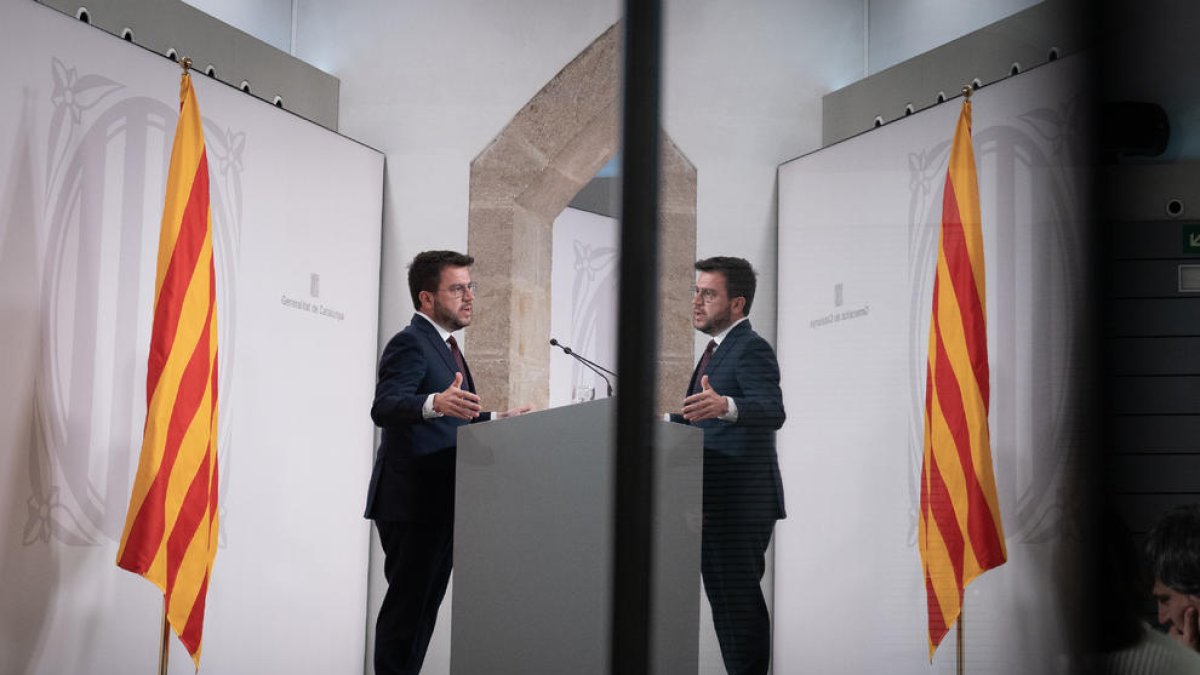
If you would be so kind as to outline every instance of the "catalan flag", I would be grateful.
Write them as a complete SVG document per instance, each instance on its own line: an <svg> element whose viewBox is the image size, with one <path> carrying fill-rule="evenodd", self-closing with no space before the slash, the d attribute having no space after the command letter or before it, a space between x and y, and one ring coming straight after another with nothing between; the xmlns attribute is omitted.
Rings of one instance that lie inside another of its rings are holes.
<svg viewBox="0 0 1200 675"><path fill-rule="evenodd" d="M207 160L201 118L189 74L184 73L180 91L181 109L169 166L157 262L152 330L147 377L147 411L142 449L116 562L118 566L143 576L162 590L167 620L199 668L205 601L218 541L217 400L217 315Z"/></svg>
<svg viewBox="0 0 1200 675"><path fill-rule="evenodd" d="M919 544L928 604L929 658L960 615L965 587L980 574L1006 561L1006 551L991 459L988 422L989 373L986 332L984 257L976 171L971 138L971 102L965 99L955 130L944 189L942 222L934 286L927 369L923 465L921 474Z"/></svg>

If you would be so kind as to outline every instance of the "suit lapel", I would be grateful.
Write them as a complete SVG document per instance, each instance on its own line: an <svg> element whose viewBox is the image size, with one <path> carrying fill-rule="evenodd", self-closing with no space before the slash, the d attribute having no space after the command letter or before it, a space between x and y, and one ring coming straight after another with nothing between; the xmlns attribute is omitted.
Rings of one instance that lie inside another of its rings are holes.
<svg viewBox="0 0 1200 675"><path fill-rule="evenodd" d="M700 379L702 375L716 372L727 355L732 352L737 342L747 331L751 330L749 319L735 326L725 337L714 352L708 364L706 373L699 372L699 362L695 368L689 385L688 396L697 393L700 389Z"/></svg>
<svg viewBox="0 0 1200 675"><path fill-rule="evenodd" d="M739 324L727 334L715 351L708 367L708 371L710 374L716 371L728 355L733 352L737 344L751 329L749 319Z"/></svg>
<svg viewBox="0 0 1200 675"><path fill-rule="evenodd" d="M458 367L446 342L442 340L439 332L429 321L420 316L414 316L411 325L417 330L429 341L431 349L439 356L442 362L452 375L458 371ZM464 388L475 394L473 380L464 354L464 362L467 366L467 370L464 374Z"/></svg>

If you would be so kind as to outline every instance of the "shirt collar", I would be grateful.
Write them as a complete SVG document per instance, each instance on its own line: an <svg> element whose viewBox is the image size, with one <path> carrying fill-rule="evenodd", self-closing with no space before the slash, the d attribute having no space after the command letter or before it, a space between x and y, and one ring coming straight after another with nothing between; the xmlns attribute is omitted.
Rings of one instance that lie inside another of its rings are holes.
<svg viewBox="0 0 1200 675"><path fill-rule="evenodd" d="M711 338L719 346L728 334L732 330L741 323L748 320L748 317L743 317L736 321L724 330Z"/></svg>
<svg viewBox="0 0 1200 675"><path fill-rule="evenodd" d="M452 334L452 332L447 331L430 317L419 310L414 314L423 318L431 324L439 334L444 343Z"/></svg>

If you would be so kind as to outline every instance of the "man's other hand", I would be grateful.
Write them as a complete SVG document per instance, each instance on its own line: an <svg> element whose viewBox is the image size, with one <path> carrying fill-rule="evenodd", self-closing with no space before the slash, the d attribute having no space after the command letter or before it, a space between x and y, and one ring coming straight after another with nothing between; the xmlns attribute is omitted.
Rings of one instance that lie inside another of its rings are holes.
<svg viewBox="0 0 1200 675"><path fill-rule="evenodd" d="M495 413L496 419L502 419L525 414L533 411L533 406L530 404L525 404L506 411Z"/></svg>

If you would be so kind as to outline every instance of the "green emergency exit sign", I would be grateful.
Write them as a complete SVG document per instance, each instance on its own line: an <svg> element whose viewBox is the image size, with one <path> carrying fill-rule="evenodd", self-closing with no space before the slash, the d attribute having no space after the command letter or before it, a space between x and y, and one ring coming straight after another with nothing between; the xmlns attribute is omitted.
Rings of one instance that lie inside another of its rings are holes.
<svg viewBox="0 0 1200 675"><path fill-rule="evenodd" d="M1182 234L1182 252L1185 254L1193 254L1200 255L1200 224L1185 224L1181 226Z"/></svg>

